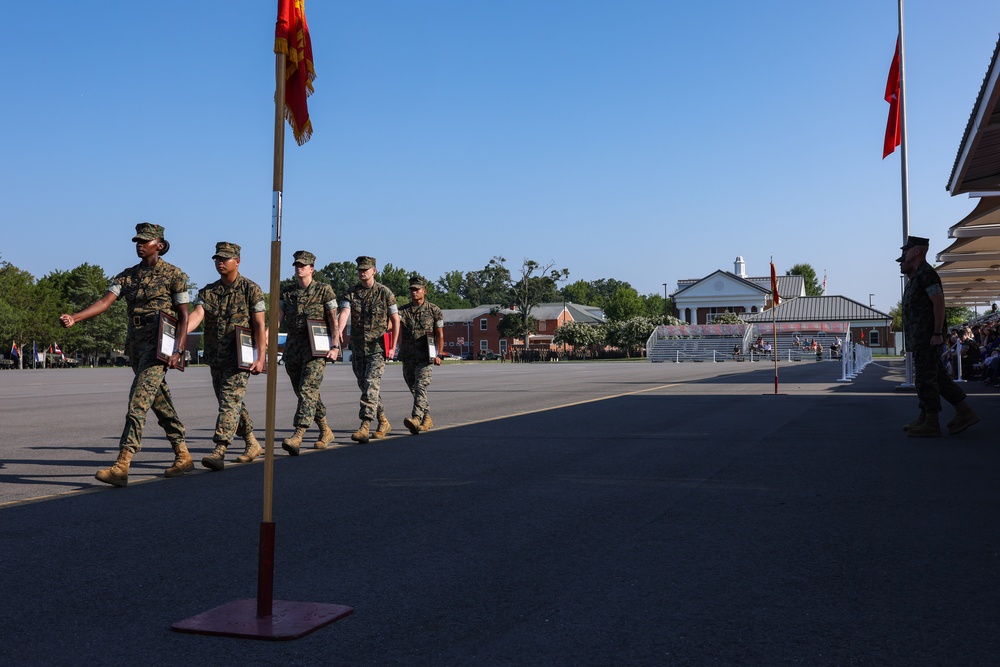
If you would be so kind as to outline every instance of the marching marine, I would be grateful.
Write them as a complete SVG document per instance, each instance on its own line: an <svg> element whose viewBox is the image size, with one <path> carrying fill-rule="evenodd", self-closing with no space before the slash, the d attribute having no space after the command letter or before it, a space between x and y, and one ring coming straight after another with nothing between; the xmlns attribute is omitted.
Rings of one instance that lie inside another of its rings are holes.
<svg viewBox="0 0 1000 667"><path fill-rule="evenodd" d="M374 257L360 256L356 259L359 282L347 290L342 300L338 321L338 339L342 339L349 320L352 368L362 393L359 412L360 428L351 435L352 440L365 444L372 438L382 438L390 432L391 426L385 415L380 393L380 386L386 360L393 358L395 341L399 338L400 321L395 297L389 288L375 281L376 261ZM371 431L371 422L378 420L376 430ZM386 343L385 336L388 331L392 338Z"/></svg>
<svg viewBox="0 0 1000 667"><path fill-rule="evenodd" d="M152 409L172 446L175 456L174 464L164 472L164 477L177 477L192 469L193 463L185 443L185 429L177 415L165 377L168 368L178 368L184 361L186 336L176 336L174 347L167 361L158 358L161 314L166 316L171 310L176 317L176 332L187 332L188 304L187 277L180 269L160 258L171 249L162 226L144 222L136 225L136 233L133 239L140 262L115 276L104 296L78 313L60 315L60 323L67 328L103 313L120 297L126 300L128 322L126 348L135 376L131 386L125 424L120 440L118 458L110 468L98 471L95 476L99 481L119 487L127 486L129 467L134 455L140 451L143 429L148 411Z"/></svg>
<svg viewBox="0 0 1000 667"><path fill-rule="evenodd" d="M412 275L409 280L410 302L399 309L400 328L399 357L402 363L404 381L413 395L413 405L410 416L403 421L410 433L416 435L431 428L433 424L429 411L427 390L430 383L433 366L440 365L443 355L440 348L443 344L443 315L440 308L426 300L426 281L418 275Z"/></svg>
<svg viewBox="0 0 1000 667"><path fill-rule="evenodd" d="M263 372L266 358L265 303L262 288L239 273L241 247L235 243L218 242L213 257L220 279L201 289L194 302L194 310L190 313L187 330L189 334L204 321L204 339L205 361L210 367L213 389L218 400L218 414L213 441L215 445L213 452L201 460L204 467L217 471L224 469L224 454L236 435L245 441L245 450L236 460L241 463L253 461L263 451L253 432L253 423L244 402L249 375ZM236 327L245 327L251 330L256 357L247 369L240 368L237 355L239 344Z"/></svg>
<svg viewBox="0 0 1000 667"><path fill-rule="evenodd" d="M320 388L322 384L327 360L336 361L340 346L334 343L324 357L313 357L308 328L308 319L325 321L329 334L336 332L336 296L331 286L314 280L316 256L310 252L301 250L294 253L295 285L282 292L279 307L279 318L284 324L287 335L283 356L283 363L298 400L294 420L295 433L282 441L282 448L293 456L298 456L304 435L314 420L321 432L313 447L324 450L335 438L326 420L327 411L320 397Z"/></svg>

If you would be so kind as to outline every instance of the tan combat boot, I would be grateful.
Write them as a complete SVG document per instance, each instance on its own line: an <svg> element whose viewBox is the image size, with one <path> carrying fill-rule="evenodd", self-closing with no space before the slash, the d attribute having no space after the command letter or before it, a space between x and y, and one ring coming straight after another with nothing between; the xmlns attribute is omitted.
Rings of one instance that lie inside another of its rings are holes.
<svg viewBox="0 0 1000 667"><path fill-rule="evenodd" d="M187 448L184 442L174 446L175 459L173 465L164 471L164 477L170 478L180 476L193 469L194 465L193 461Z"/></svg>
<svg viewBox="0 0 1000 667"><path fill-rule="evenodd" d="M414 416L404 419L404 425L413 435L417 435L421 432L421 428L420 419Z"/></svg>
<svg viewBox="0 0 1000 667"><path fill-rule="evenodd" d="M363 420L358 430L351 435L352 440L363 444L368 442L371 436L370 431L370 420Z"/></svg>
<svg viewBox="0 0 1000 667"><path fill-rule="evenodd" d="M285 438L282 442L282 448L292 456L299 456L299 450L302 444L302 440L307 430L305 427L296 427L295 431L292 436Z"/></svg>
<svg viewBox="0 0 1000 667"><path fill-rule="evenodd" d="M433 422L429 413L425 413L421 421L420 427L421 431L425 431L430 430L433 426Z"/></svg>
<svg viewBox="0 0 1000 667"><path fill-rule="evenodd" d="M246 444L244 452L235 460L239 463L247 463L252 461L263 452L263 450L253 433L251 432L243 436Z"/></svg>
<svg viewBox="0 0 1000 667"><path fill-rule="evenodd" d="M217 443L212 454L203 458L202 461L203 466L214 471L221 471L224 467L224 457L228 445L224 443Z"/></svg>
<svg viewBox="0 0 1000 667"><path fill-rule="evenodd" d="M939 413L935 413L927 412L925 420L922 424L907 431L907 435L911 437L941 437L942 433L939 421Z"/></svg>
<svg viewBox="0 0 1000 667"><path fill-rule="evenodd" d="M129 466L134 454L130 449L122 449L119 453L117 460L110 468L98 471L95 476L99 481L119 487L127 487Z"/></svg>
<svg viewBox="0 0 1000 667"><path fill-rule="evenodd" d="M314 449L326 449L330 443L332 443L335 437L333 432L330 428L325 418L316 418L316 423L320 430L319 438L317 440L314 444Z"/></svg>
<svg viewBox="0 0 1000 667"><path fill-rule="evenodd" d="M382 415L378 415L378 426L376 430L370 434L373 439L380 439L385 437L391 430L391 425L383 413Z"/></svg>
<svg viewBox="0 0 1000 667"><path fill-rule="evenodd" d="M950 435L955 435L961 432L980 421L979 417L968 404L966 400L964 400L955 406L957 411L955 416L947 425L947 429Z"/></svg>
<svg viewBox="0 0 1000 667"><path fill-rule="evenodd" d="M908 432L910 430L916 428L920 426L925 422L926 418L926 412L921 409L919 416L913 421L903 426L903 430Z"/></svg>

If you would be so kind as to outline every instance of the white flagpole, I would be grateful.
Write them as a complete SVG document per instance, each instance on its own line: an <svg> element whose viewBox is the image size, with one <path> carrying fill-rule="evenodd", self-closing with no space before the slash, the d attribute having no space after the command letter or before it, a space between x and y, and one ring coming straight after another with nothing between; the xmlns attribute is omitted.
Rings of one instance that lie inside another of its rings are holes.
<svg viewBox="0 0 1000 667"><path fill-rule="evenodd" d="M905 66L905 45L903 0L898 0L898 32L900 53L899 62L899 91L900 147L902 215L902 244L905 244L909 234L908 165L906 121ZM912 354L907 350L905 358L905 382L901 387L910 388L914 386L913 375Z"/></svg>

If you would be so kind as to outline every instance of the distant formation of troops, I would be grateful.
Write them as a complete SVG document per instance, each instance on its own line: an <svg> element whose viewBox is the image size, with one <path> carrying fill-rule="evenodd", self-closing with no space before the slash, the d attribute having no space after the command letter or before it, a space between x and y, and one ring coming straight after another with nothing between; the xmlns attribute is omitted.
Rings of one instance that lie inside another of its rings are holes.
<svg viewBox="0 0 1000 667"><path fill-rule="evenodd" d="M125 298L128 321L126 349L134 374L117 461L94 475L99 481L118 487L127 486L130 463L140 449L147 414L151 408L173 449L175 462L163 473L165 477L181 476L195 467L185 440L185 429L175 409L166 378L168 368L183 368L187 335L204 323L204 360L209 367L218 406L212 453L202 459L202 466L215 471L224 469L226 452L238 436L245 444L236 462L251 462L264 451L254 434L254 425L244 402L249 377L265 370L267 332L264 294L260 286L239 273L241 246L230 242L217 242L213 260L220 279L200 289L190 309L186 274L162 258L171 249L162 226L146 222L136 225L134 241L140 262L115 276L103 297L78 313L60 315L64 328L104 313L119 298ZM287 332L283 362L297 400L292 433L280 445L290 456L298 456L308 429L314 423L320 432L311 447L324 450L335 440L320 393L326 362L337 360L348 324L352 368L360 390L359 427L350 437L359 444L384 437L392 430L379 395L386 359L400 358L405 382L414 397L411 413L403 422L412 435L433 427L426 396L433 366L442 364L443 320L441 309L426 300L426 280L414 274L409 280L410 303L398 309L392 290L374 280L377 269L375 257L357 257L358 282L338 300L330 285L314 280L316 256L302 249L294 253L295 285L281 292L278 317ZM314 345L310 322L325 324L330 343L328 348ZM247 340L253 355L240 355ZM163 336L165 325L173 335Z"/></svg>

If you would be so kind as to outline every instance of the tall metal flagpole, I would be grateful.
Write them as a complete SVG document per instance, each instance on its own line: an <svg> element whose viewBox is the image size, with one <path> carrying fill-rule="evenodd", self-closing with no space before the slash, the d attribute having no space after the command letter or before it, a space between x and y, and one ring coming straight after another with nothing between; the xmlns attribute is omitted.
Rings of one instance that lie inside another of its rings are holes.
<svg viewBox="0 0 1000 667"><path fill-rule="evenodd" d="M273 519L273 492L277 365L278 315L280 296L280 270L284 143L286 53L276 53L276 77L273 172L272 187L272 217L268 327L267 360L265 452L263 507L259 546L257 615L263 617L272 614L275 530Z"/></svg>
<svg viewBox="0 0 1000 667"><path fill-rule="evenodd" d="M908 164L906 123L905 64L905 45L903 0L898 0L898 17L899 59L899 88L898 101L900 125L900 143L902 218L902 244L905 244L909 234ZM906 378L902 388L914 388L913 375L912 355L907 349L905 357L905 368ZM901 318L906 315L901 312ZM904 344L909 346L904 338Z"/></svg>
<svg viewBox="0 0 1000 667"><path fill-rule="evenodd" d="M266 424L263 513L260 531L257 599L240 599L172 624L173 629L181 632L255 639L296 639L348 615L354 610L350 607L338 604L273 600L274 580L275 527L272 510L274 465L275 412L277 374L278 309L279 305L284 138L286 78L286 54L278 49L276 36L276 78L271 256L270 279L270 304L268 316ZM278 0L278 25L288 26L283 21L300 19L305 33L304 0Z"/></svg>

